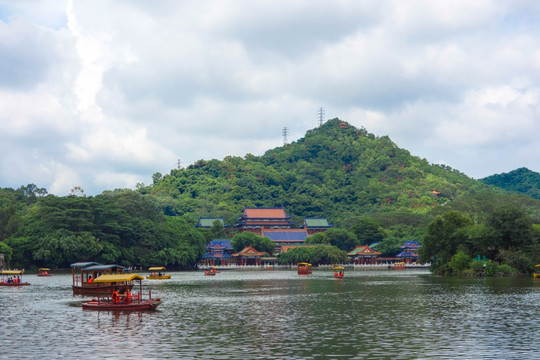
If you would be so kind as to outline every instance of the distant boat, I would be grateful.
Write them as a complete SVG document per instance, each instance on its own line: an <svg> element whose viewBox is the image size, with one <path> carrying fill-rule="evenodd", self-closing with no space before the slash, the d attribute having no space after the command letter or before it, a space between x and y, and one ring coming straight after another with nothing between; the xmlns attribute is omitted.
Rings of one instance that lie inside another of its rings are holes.
<svg viewBox="0 0 540 360"><path fill-rule="evenodd" d="M343 279L344 275L344 267L340 266L336 266L338 267L333 267L334 273L334 278L341 279Z"/></svg>
<svg viewBox="0 0 540 360"><path fill-rule="evenodd" d="M537 264L535 267L535 271L533 275L534 278L540 278L540 264Z"/></svg>
<svg viewBox="0 0 540 360"><path fill-rule="evenodd" d="M167 268L163 267L151 267L147 270L154 272L146 277L146 279L151 279L158 280L169 279L171 278L171 274L165 274L160 271L163 271ZM158 273L155 272L158 271Z"/></svg>
<svg viewBox="0 0 540 360"><path fill-rule="evenodd" d="M301 262L297 264L297 271L298 275L307 275L312 274L312 264L307 263L303 262Z"/></svg>
<svg viewBox="0 0 540 360"><path fill-rule="evenodd" d="M393 263L391 267L392 270L405 270L405 262L395 262L397 263Z"/></svg>
<svg viewBox="0 0 540 360"><path fill-rule="evenodd" d="M47 268L40 268L38 271L37 277L38 276L42 277L47 276L52 276L52 274L50 272L51 269Z"/></svg>
<svg viewBox="0 0 540 360"><path fill-rule="evenodd" d="M216 267L211 266L211 267L205 269L204 275L207 276L212 276L216 275L217 271Z"/></svg>
<svg viewBox="0 0 540 360"><path fill-rule="evenodd" d="M31 284L27 282L23 282L22 277L22 276L24 272L23 270L2 270L0 274L1 276L0 282L0 286L12 286L10 287L27 286Z"/></svg>

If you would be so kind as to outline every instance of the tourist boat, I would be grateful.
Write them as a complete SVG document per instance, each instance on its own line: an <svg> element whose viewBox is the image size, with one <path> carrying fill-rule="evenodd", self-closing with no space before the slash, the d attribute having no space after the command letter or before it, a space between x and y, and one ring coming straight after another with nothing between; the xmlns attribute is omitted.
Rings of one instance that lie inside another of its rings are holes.
<svg viewBox="0 0 540 360"><path fill-rule="evenodd" d="M131 311L152 310L161 304L160 298L152 299L150 289L147 293L143 293L142 286L142 281L145 277L132 273L128 274L113 274L101 275L93 281L99 284L105 284L116 283L114 290L98 294L97 298L86 302L82 303L82 308L88 310L124 311ZM130 291L133 286L133 282L138 282L139 293L131 294Z"/></svg>
<svg viewBox="0 0 540 360"><path fill-rule="evenodd" d="M298 275L307 275L312 274L312 264L307 263L303 262L301 262L297 264L298 269L297 271Z"/></svg>
<svg viewBox="0 0 540 360"><path fill-rule="evenodd" d="M537 264L535 267L535 271L533 275L534 278L540 278L540 264Z"/></svg>
<svg viewBox="0 0 540 360"><path fill-rule="evenodd" d="M334 273L334 278L339 279L343 279L344 275L344 267L340 266L336 266L338 267L333 267Z"/></svg>
<svg viewBox="0 0 540 360"><path fill-rule="evenodd" d="M392 270L405 270L405 262L395 262L397 263L393 263L391 267Z"/></svg>
<svg viewBox="0 0 540 360"><path fill-rule="evenodd" d="M15 286L13 287L22 286L26 286L31 284L22 280L22 276L24 272L23 270L2 270L0 274L1 276L0 282L0 286Z"/></svg>
<svg viewBox="0 0 540 360"><path fill-rule="evenodd" d="M47 268L40 268L39 267L37 276L43 277L46 276L52 276L52 274L50 272L51 269Z"/></svg>
<svg viewBox="0 0 540 360"><path fill-rule="evenodd" d="M205 270L204 275L207 276L212 276L216 275L217 271L217 268L212 266L206 269Z"/></svg>
<svg viewBox="0 0 540 360"><path fill-rule="evenodd" d="M146 276L146 279L169 279L171 278L171 274L165 274L160 271L163 271L167 268L163 267L151 267L147 270L152 271L152 274ZM158 273L155 272L158 271Z"/></svg>
<svg viewBox="0 0 540 360"><path fill-rule="evenodd" d="M106 265L94 262L81 262L77 263L71 264L72 272L72 287L74 295L96 295L99 293L111 293L117 284L113 282L109 283L100 282L99 284L93 281L98 277L107 274L111 275L124 273L125 267L119 265L113 264Z"/></svg>

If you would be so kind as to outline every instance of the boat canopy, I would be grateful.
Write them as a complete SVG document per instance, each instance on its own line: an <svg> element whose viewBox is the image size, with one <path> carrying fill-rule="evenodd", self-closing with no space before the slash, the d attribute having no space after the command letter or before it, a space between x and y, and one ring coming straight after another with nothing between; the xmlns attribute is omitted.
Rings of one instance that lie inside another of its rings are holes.
<svg viewBox="0 0 540 360"><path fill-rule="evenodd" d="M22 275L23 273L23 271L21 270L2 270L1 274L4 275Z"/></svg>
<svg viewBox="0 0 540 360"><path fill-rule="evenodd" d="M79 263L74 263L70 265L72 269L73 268L84 268L93 265L100 265L99 263L95 262L77 262Z"/></svg>
<svg viewBox="0 0 540 360"><path fill-rule="evenodd" d="M152 271L157 271L164 270L167 268L163 267L151 267L147 270Z"/></svg>
<svg viewBox="0 0 540 360"><path fill-rule="evenodd" d="M540 264L538 264L534 267L540 268Z"/></svg>
<svg viewBox="0 0 540 360"><path fill-rule="evenodd" d="M48 268L40 268L37 270L42 271L49 271L52 269Z"/></svg>
<svg viewBox="0 0 540 360"><path fill-rule="evenodd" d="M302 262L296 264L299 266L311 266L313 265L308 263Z"/></svg>
<svg viewBox="0 0 540 360"><path fill-rule="evenodd" d="M333 267L333 270L344 270L344 267L340 266L335 266L337 267Z"/></svg>
<svg viewBox="0 0 540 360"><path fill-rule="evenodd" d="M126 268L120 265L112 264L105 265L101 264L95 264L97 265L93 265L85 267L81 270L86 271L103 271L111 269L119 269L126 270Z"/></svg>
<svg viewBox="0 0 540 360"><path fill-rule="evenodd" d="M99 283L122 282L126 282L131 281L136 279L141 280L145 278L137 274L105 274L107 275L102 275L98 277L94 280L94 282Z"/></svg>

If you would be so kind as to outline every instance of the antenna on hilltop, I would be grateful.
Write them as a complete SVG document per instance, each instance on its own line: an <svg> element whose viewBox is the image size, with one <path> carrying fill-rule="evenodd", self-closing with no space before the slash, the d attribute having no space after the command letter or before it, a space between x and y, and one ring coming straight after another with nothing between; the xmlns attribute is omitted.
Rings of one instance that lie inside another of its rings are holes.
<svg viewBox="0 0 540 360"><path fill-rule="evenodd" d="M177 169L181 169L181 161L182 160L178 159L177 164Z"/></svg>
<svg viewBox="0 0 540 360"><path fill-rule="evenodd" d="M284 145L288 144L287 135L288 135L288 131L287 127L284 127L282 131L283 139L283 143Z"/></svg>
<svg viewBox="0 0 540 360"><path fill-rule="evenodd" d="M323 126L322 125L324 122L325 115L325 111L321 106L318 111L319 126Z"/></svg>

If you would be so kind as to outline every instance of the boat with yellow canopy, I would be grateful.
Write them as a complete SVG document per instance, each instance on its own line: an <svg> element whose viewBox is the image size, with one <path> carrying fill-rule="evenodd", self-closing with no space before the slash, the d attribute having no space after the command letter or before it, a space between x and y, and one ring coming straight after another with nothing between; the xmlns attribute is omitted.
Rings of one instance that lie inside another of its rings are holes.
<svg viewBox="0 0 540 360"><path fill-rule="evenodd" d="M297 263L298 270L297 271L298 275L307 275L312 274L312 264L304 262L299 262L301 263Z"/></svg>
<svg viewBox="0 0 540 360"><path fill-rule="evenodd" d="M535 271L533 275L534 278L540 278L540 264L537 264L535 267Z"/></svg>
<svg viewBox="0 0 540 360"><path fill-rule="evenodd" d="M49 268L40 268L39 267L37 276L43 277L46 276L52 276L52 274L50 272L51 269Z"/></svg>
<svg viewBox="0 0 540 360"><path fill-rule="evenodd" d="M171 274L165 274L161 272L167 268L163 267L150 267L148 270L152 272L150 275L146 276L146 279L158 279L160 280L165 279L169 279L171 278Z"/></svg>
<svg viewBox="0 0 540 360"><path fill-rule="evenodd" d="M344 267L340 266L335 266L337 267L333 267L334 273L334 278L341 279L343 279L344 273Z"/></svg>
<svg viewBox="0 0 540 360"><path fill-rule="evenodd" d="M97 298L81 304L83 309L92 310L134 311L141 310L152 310L161 304L160 298L152 299L150 290L143 292L142 285L142 281L144 277L137 274L108 274L97 277L93 282L107 284L115 282L116 286L112 292L108 292L98 295ZM138 293L131 293L130 289L134 287L134 283L138 283Z"/></svg>
<svg viewBox="0 0 540 360"><path fill-rule="evenodd" d="M2 270L0 273L1 277L0 278L0 286L26 286L31 284L22 280L22 276L24 272L23 270Z"/></svg>

